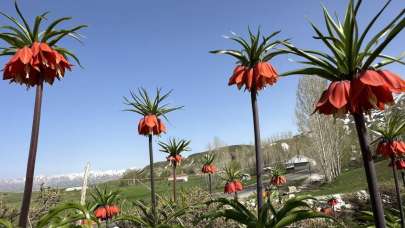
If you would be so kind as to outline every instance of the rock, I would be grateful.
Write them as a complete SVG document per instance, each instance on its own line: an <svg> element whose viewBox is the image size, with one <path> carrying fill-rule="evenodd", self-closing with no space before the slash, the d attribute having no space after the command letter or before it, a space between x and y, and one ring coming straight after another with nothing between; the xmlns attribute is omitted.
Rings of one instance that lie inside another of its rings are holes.
<svg viewBox="0 0 405 228"><path fill-rule="evenodd" d="M297 188L294 186L288 186L288 193L293 193L297 192Z"/></svg>
<svg viewBox="0 0 405 228"><path fill-rule="evenodd" d="M362 191L355 192L354 195L358 200L365 201L369 200L370 196L369 195L365 190L360 190Z"/></svg>

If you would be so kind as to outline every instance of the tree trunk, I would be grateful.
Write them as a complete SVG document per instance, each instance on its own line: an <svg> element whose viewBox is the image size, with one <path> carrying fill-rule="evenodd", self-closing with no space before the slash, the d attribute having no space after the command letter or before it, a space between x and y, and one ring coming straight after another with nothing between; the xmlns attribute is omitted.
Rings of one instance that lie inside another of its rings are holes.
<svg viewBox="0 0 405 228"><path fill-rule="evenodd" d="M376 174L375 167L370 149L368 143L367 136L367 132L364 118L363 114L352 113L355 121L356 128L363 159L364 167L366 175L369 192L373 211L375 224L377 228L381 228L385 227L385 223L384 212L379 192L377 184L377 179Z"/></svg>
<svg viewBox="0 0 405 228"><path fill-rule="evenodd" d="M152 212L154 217L153 219L155 226L156 224L157 219L156 206L156 201L155 186L154 171L153 167L154 167L153 155L152 136L150 133L149 138L149 147L150 165L150 178L151 190L151 194Z"/></svg>
<svg viewBox="0 0 405 228"><path fill-rule="evenodd" d="M43 84L41 84L36 87L36 92L34 112L32 128L31 139L29 151L29 155L27 165L25 184L24 192L21 209L19 221L19 226L23 228L27 227L28 216L32 192L34 176L35 165L37 149L39 134L40 121L43 89Z"/></svg>
<svg viewBox="0 0 405 228"><path fill-rule="evenodd" d="M173 168L173 199L175 203L177 202L176 199L176 165L174 161Z"/></svg>
<svg viewBox="0 0 405 228"><path fill-rule="evenodd" d="M212 194L212 184L211 173L208 174L209 182L209 193Z"/></svg>
<svg viewBox="0 0 405 228"><path fill-rule="evenodd" d="M262 199L263 192L262 187L262 178L263 162L261 150L260 133L259 123L259 119L257 103L257 93L256 89L252 89L251 94L251 98L252 110L253 118L254 130L255 144L256 166L256 175L257 179L256 183L257 193L257 199L258 213L263 204Z"/></svg>
<svg viewBox="0 0 405 228"><path fill-rule="evenodd" d="M404 213L402 206L402 200L401 198L399 185L398 180L398 176L395 162L395 158L393 158L391 159L392 163L392 167L395 184L395 188L397 197L398 205L398 210L400 211L401 223L401 228L405 228Z"/></svg>

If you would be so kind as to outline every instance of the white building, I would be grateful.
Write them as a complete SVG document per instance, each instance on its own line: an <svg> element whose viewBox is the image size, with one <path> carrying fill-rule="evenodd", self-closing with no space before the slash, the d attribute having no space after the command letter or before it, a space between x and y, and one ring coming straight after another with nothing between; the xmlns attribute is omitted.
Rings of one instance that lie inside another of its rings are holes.
<svg viewBox="0 0 405 228"><path fill-rule="evenodd" d="M310 167L314 167L317 164L315 160L307 157L303 155L297 155L293 157L286 161L285 160L285 165L287 169L292 169L297 170Z"/></svg>
<svg viewBox="0 0 405 228"><path fill-rule="evenodd" d="M176 178L176 182L188 182L188 176L186 175L180 175L182 176L177 176ZM173 176L169 176L171 177L168 177L168 181L173 181Z"/></svg>

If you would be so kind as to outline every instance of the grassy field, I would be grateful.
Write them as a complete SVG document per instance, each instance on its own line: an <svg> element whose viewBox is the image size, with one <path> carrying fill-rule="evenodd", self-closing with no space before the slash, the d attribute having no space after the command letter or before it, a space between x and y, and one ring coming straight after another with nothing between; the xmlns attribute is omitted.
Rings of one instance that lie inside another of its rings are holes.
<svg viewBox="0 0 405 228"><path fill-rule="evenodd" d="M315 196L320 195L325 195L337 193L342 193L353 192L367 189L367 185L363 167L347 171L342 173L336 180L331 183L323 184L318 186L314 186L303 192L300 194L310 194ZM140 200L144 200L148 201L150 196L149 186L149 182L144 182L125 186L122 181L118 180L98 185L101 187L108 186L109 189L114 190L119 190L121 198L129 201ZM388 161L376 162L376 168L380 185L392 185L393 183L392 172L390 167L388 167ZM206 176L190 176L188 182L177 182L177 188L178 192L189 189L193 187L199 187L207 190L207 180ZM0 201L12 207L18 208L22 197L22 193L0 193ZM158 180L156 183L156 190L159 195L169 197L172 193L172 185L166 180ZM61 200L64 202L78 202L80 199L80 191L67 192L61 189ZM217 192L223 192L223 183L218 179L217 185L216 185L214 190ZM254 177L244 185L246 186L253 186L255 182L255 178ZM294 183L289 183L289 185L294 185L298 186L303 181L301 180ZM33 192L33 200L38 196L38 192Z"/></svg>
<svg viewBox="0 0 405 228"><path fill-rule="evenodd" d="M144 182L126 186L122 184L124 182L117 180L98 185L98 187L103 188L106 186L112 190L120 190L120 198L130 201L139 200L149 200L150 194L149 186L149 182ZM177 192L189 189L193 187L199 187L207 190L207 180L206 176L190 176L188 182L176 182ZM16 208L19 208L22 195L21 193L0 193L0 201L2 201L9 206ZM172 193L172 184L165 180L158 180L155 184L156 188L156 192L161 196L169 197ZM80 191L75 191L67 192L61 189L61 201L66 202L80 202ZM213 187L216 192L223 192L223 186L222 182L218 178L218 184ZM253 177L251 180L247 181L246 185L250 185L255 183L255 179ZM33 192L33 200L38 196L38 192ZM90 197L88 193L87 197Z"/></svg>
<svg viewBox="0 0 405 228"><path fill-rule="evenodd" d="M300 194L310 194L315 196L320 195L325 195L337 193L345 193L358 191L367 189L367 184L365 174L363 167L362 167L344 172L335 180L331 183L326 183L315 187ZM380 185L393 185L392 168L387 166L389 161L385 160L376 163L376 169L378 180Z"/></svg>

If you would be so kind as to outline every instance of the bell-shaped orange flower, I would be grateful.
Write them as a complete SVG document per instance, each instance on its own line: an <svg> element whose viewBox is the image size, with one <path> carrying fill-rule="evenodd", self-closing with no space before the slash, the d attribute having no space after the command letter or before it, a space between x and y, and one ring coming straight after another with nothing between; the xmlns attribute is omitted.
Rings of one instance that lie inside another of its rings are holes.
<svg viewBox="0 0 405 228"><path fill-rule="evenodd" d="M162 121L154 115L147 115L139 121L138 126L138 133L142 135L158 135L162 133L166 132L166 128Z"/></svg>
<svg viewBox="0 0 405 228"><path fill-rule="evenodd" d="M271 184L272 184L276 186L280 186L286 183L287 180L286 179L284 176L273 176L271 180Z"/></svg>
<svg viewBox="0 0 405 228"><path fill-rule="evenodd" d="M359 75L358 78L354 79L351 84L350 98L351 104L351 112L356 113L366 112L372 109L376 108L384 111L384 106L387 104L392 104L394 101L392 93L398 93L405 92L405 81L403 80L397 75L391 72L384 70L366 70Z"/></svg>
<svg viewBox="0 0 405 228"><path fill-rule="evenodd" d="M94 212L95 215L98 219L102 219L103 220L107 219L107 211L105 207L98 207Z"/></svg>
<svg viewBox="0 0 405 228"><path fill-rule="evenodd" d="M316 108L314 112L318 112L322 114L328 115L335 114L346 114L348 110L349 98L350 85L350 81L346 80L341 81L335 81L330 84L327 90L324 91L320 99L316 105Z"/></svg>
<svg viewBox="0 0 405 228"><path fill-rule="evenodd" d="M31 48L34 56L33 67L39 70L43 79L50 84L53 84L55 78L59 79L64 76L66 69L71 70L71 64L58 52L50 47L47 43L42 43L34 42Z"/></svg>
<svg viewBox="0 0 405 228"><path fill-rule="evenodd" d="M394 141L383 142L385 141L380 142L377 147L377 154L379 154L386 158L391 157L393 157L405 155L405 142L404 142L400 140L392 140Z"/></svg>
<svg viewBox="0 0 405 228"><path fill-rule="evenodd" d="M216 166L212 164L204 164L202 168L202 172L205 173L214 174L217 170Z"/></svg>
<svg viewBox="0 0 405 228"><path fill-rule="evenodd" d="M167 159L170 163L172 165L176 165L176 166L181 164L181 162L183 159L183 157L182 156L178 154L179 155L174 155L174 156L172 155L167 157Z"/></svg>
<svg viewBox="0 0 405 228"><path fill-rule="evenodd" d="M5 66L4 70L3 79L29 86L39 85L44 81L52 85L56 77L58 79L64 76L66 69L71 70L71 64L66 60L64 56L45 43L34 42L31 47L26 46L18 50Z"/></svg>
<svg viewBox="0 0 405 228"><path fill-rule="evenodd" d="M6 64L4 68L3 79L6 80L10 80L11 82L15 82L20 84L35 85L35 78L39 76L37 76L38 71L32 67L33 58L33 54L31 48L25 46L17 51L10 59Z"/></svg>
<svg viewBox="0 0 405 228"><path fill-rule="evenodd" d="M262 89L268 85L272 85L276 82L278 78L278 74L271 64L266 62L259 62L252 68L250 68L240 65L235 68L233 74L229 80L229 85L237 85L238 89L240 89L244 86L249 92L253 87L258 91Z"/></svg>
<svg viewBox="0 0 405 228"><path fill-rule="evenodd" d="M236 190L235 183L233 182L227 182L224 187L224 193L230 194L236 192Z"/></svg>
<svg viewBox="0 0 405 228"><path fill-rule="evenodd" d="M98 219L105 220L110 219L117 215L118 214L120 210L119 209L116 205L104 205L106 206L101 206L95 209L94 214Z"/></svg>
<svg viewBox="0 0 405 228"><path fill-rule="evenodd" d="M236 192L241 191L243 190L243 186L241 182L238 180L236 180L233 182L235 186L235 190Z"/></svg>

